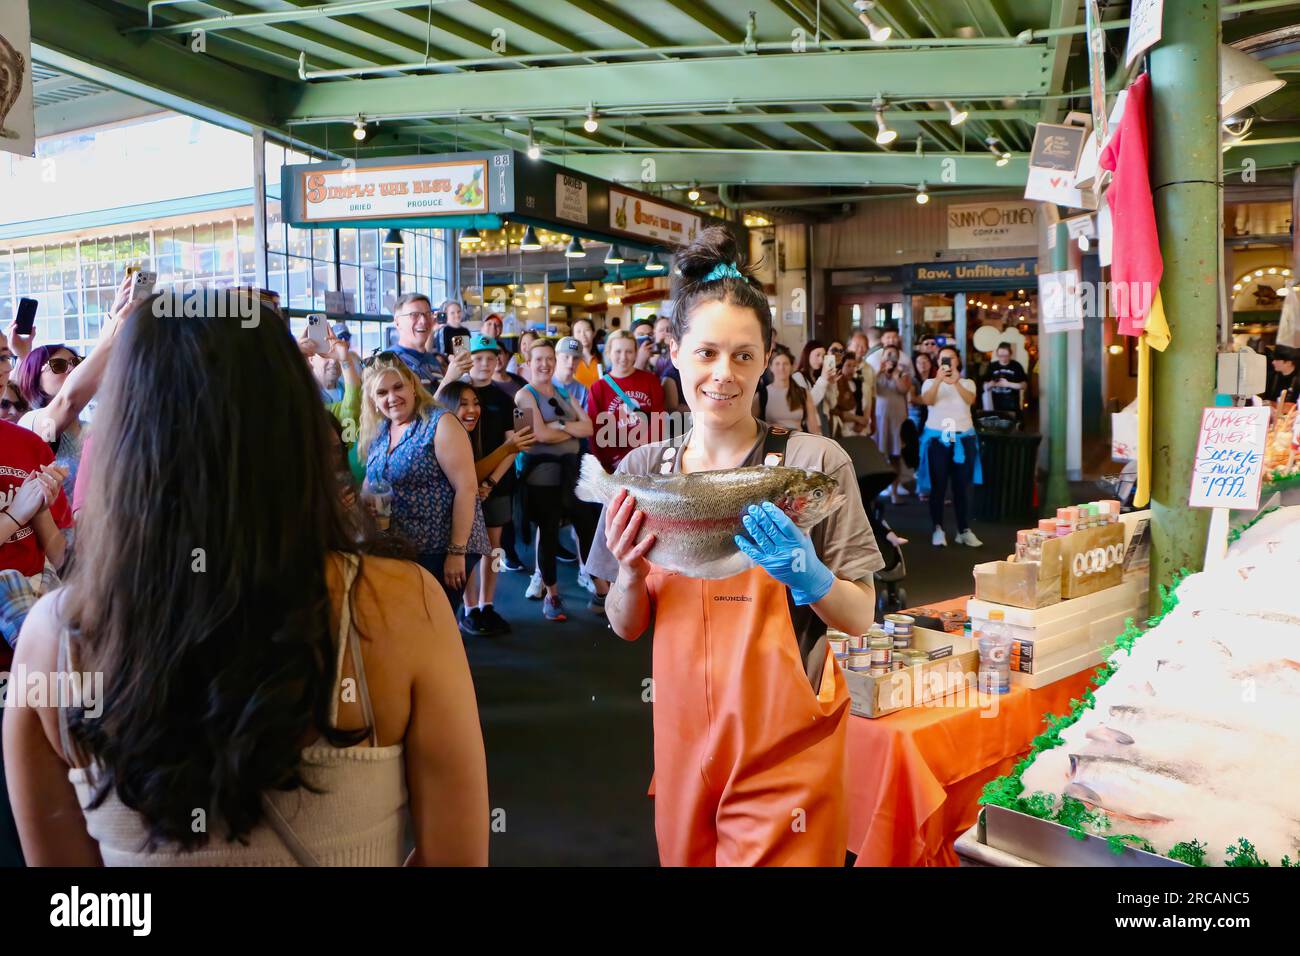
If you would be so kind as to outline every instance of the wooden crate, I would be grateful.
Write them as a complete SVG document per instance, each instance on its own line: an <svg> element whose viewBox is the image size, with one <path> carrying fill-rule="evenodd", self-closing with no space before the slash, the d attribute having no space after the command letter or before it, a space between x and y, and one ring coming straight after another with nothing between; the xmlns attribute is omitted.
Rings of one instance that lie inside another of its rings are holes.
<svg viewBox="0 0 1300 956"><path fill-rule="evenodd" d="M945 647L953 648L952 655L912 666L880 677L872 677L868 673L844 670L844 674L852 700L851 712L863 717L876 718L913 706L930 703L947 695L950 689L963 685L973 697L979 662L978 650L959 652L957 647L969 643L959 635L941 635L937 632L913 628L913 644L918 649L932 651Z"/></svg>
<svg viewBox="0 0 1300 956"><path fill-rule="evenodd" d="M973 569L975 584L975 598L992 603L1034 609L1057 603L1061 600L1063 542L1069 539L1052 538L1043 543L1041 562L994 561L975 565Z"/></svg>

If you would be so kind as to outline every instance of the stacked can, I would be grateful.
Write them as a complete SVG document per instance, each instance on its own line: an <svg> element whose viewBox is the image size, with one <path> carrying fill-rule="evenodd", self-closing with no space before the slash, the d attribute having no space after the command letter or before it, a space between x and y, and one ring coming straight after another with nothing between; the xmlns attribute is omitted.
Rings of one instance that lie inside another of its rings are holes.
<svg viewBox="0 0 1300 956"><path fill-rule="evenodd" d="M848 653L848 670L856 672L874 672L872 665L872 653L870 649L851 649Z"/></svg>
<svg viewBox="0 0 1300 956"><path fill-rule="evenodd" d="M892 638L888 636L874 636L870 638L869 656L871 677L882 677L889 673L893 670L892 652L893 648Z"/></svg>
<svg viewBox="0 0 1300 956"><path fill-rule="evenodd" d="M885 617L885 631L892 636L893 647L898 650L906 649L912 647L914 618L908 615L900 614L890 614Z"/></svg>
<svg viewBox="0 0 1300 956"><path fill-rule="evenodd" d="M827 629L827 636L830 651L835 654L837 658L848 653L851 648L851 638L846 634L840 631L833 629Z"/></svg>

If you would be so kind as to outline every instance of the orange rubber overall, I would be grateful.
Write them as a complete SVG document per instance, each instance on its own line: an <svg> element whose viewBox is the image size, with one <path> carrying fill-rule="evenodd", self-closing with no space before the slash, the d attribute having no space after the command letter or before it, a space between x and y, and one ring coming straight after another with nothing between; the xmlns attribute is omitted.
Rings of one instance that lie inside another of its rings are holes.
<svg viewBox="0 0 1300 956"><path fill-rule="evenodd" d="M845 755L849 694L833 655L828 653L817 693L805 672L789 613L786 589L758 567L724 580L699 580L652 567L648 587L654 610L653 667L656 830L661 863L666 866L844 866L846 852Z"/></svg>

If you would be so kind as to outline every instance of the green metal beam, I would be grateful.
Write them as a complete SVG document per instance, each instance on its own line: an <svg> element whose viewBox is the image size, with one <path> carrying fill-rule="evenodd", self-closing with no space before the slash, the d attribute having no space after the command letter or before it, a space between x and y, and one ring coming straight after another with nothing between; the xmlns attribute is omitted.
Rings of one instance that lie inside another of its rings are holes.
<svg viewBox="0 0 1300 956"><path fill-rule="evenodd" d="M710 31L722 41L734 43L742 43L745 36L745 29L735 25L706 6L705 0L665 0L671 5Z"/></svg>
<svg viewBox="0 0 1300 956"><path fill-rule="evenodd" d="M566 0L570 5L613 28L636 41L650 47L671 46L671 40L634 18L624 13L613 5L602 0Z"/></svg>
<svg viewBox="0 0 1300 956"><path fill-rule="evenodd" d="M1243 173L1269 169L1286 168L1300 163L1300 144L1276 144L1255 146L1248 143L1235 147L1223 154L1223 170L1225 182L1236 177L1241 177Z"/></svg>
<svg viewBox="0 0 1300 956"><path fill-rule="evenodd" d="M1073 35L1052 36L1048 41L1051 52L1048 83L1049 91L1054 93L1063 91ZM1077 0L1054 0L1050 23L1052 29L1075 26L1079 18ZM1039 122L1057 123L1064 114L1067 101L1059 99L1048 99L1041 102Z"/></svg>
<svg viewBox="0 0 1300 956"><path fill-rule="evenodd" d="M130 24L103 10L74 0L42 0L30 7L34 55L43 63L138 98L228 128L249 132L255 127L279 129L277 104L284 99L289 85L252 70L235 68L215 57L192 53L188 47L159 36L125 35L121 31Z"/></svg>
<svg viewBox="0 0 1300 956"><path fill-rule="evenodd" d="M1023 187L1028 172L1025 156L1015 157L1004 167L996 168L992 154L974 155L932 153L919 157L910 153L823 152L814 150L772 150L698 151L578 154L570 155L567 165L598 177L624 182L636 182L641 176L643 159L653 158L658 182L692 182L775 185L817 185L914 184L922 179L933 184L943 182L944 159L955 161L957 180L964 186Z"/></svg>
<svg viewBox="0 0 1300 956"><path fill-rule="evenodd" d="M468 113L535 112L561 107L580 108L597 90L603 106L628 108L711 102L728 93L750 102L789 100L820 102L842 99L846 90L869 91L890 98L989 98L1045 92L1047 47L973 48L934 50L877 50L861 52L787 54L674 61L615 63L554 67L543 70L513 70L373 79L360 83L322 83L306 85L287 119L300 122L339 120L362 113L391 117L423 116L431 103L453 103Z"/></svg>
<svg viewBox="0 0 1300 956"><path fill-rule="evenodd" d="M398 62L390 57L385 57L374 50L308 27L303 27L291 22L266 23L262 28L278 33L282 33L344 55L352 57L366 64L385 65ZM207 5L232 15L255 14L266 12L237 0L201 0ZM254 34L231 30L228 34L232 39L241 39ZM180 21L176 26L183 28L190 26L186 21Z"/></svg>
<svg viewBox="0 0 1300 956"><path fill-rule="evenodd" d="M1152 354L1151 475L1151 538L1150 577L1152 584L1166 584L1181 567L1197 572L1203 565L1210 511L1188 506L1201 421L1201 409L1214 403L1219 322L1222 236L1219 183L1219 3L1180 3L1178 15L1164 19L1162 39L1150 52L1152 153L1151 182L1164 271L1159 288L1172 337L1167 350ZM1159 607L1159 597L1152 593L1151 607Z"/></svg>
<svg viewBox="0 0 1300 956"><path fill-rule="evenodd" d="M491 35L475 29L453 18L427 9L417 13L407 10L398 11L403 15L416 21L423 27L431 25L434 31L445 33L487 50L491 49L493 39ZM507 35L507 48L520 49L516 44L511 44Z"/></svg>
<svg viewBox="0 0 1300 956"><path fill-rule="evenodd" d="M802 123L787 123L788 127L796 133L824 150L831 151L839 149L838 145L832 138L808 124Z"/></svg>
<svg viewBox="0 0 1300 956"><path fill-rule="evenodd" d="M583 49L583 43L576 35L553 24L506 0L470 0L477 6L511 23L548 40L571 52Z"/></svg>
<svg viewBox="0 0 1300 956"><path fill-rule="evenodd" d="M335 21L370 37L421 55L426 54L426 44L425 40L407 34L361 15L352 14L330 17ZM429 43L427 50L430 59L449 59L455 56L452 52ZM289 3L301 8L319 8L318 0L285 0Z"/></svg>

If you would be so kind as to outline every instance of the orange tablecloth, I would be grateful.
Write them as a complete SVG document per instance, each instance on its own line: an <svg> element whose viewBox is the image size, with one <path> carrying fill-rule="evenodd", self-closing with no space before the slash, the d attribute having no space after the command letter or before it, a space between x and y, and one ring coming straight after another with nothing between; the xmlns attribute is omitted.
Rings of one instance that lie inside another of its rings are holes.
<svg viewBox="0 0 1300 956"><path fill-rule="evenodd" d="M848 734L849 849L857 853L857 866L958 866L953 841L976 822L977 802L985 783L1010 771L1042 730L1045 713L1066 713L1070 699L1081 696L1097 669L1092 667L1033 692L1017 687L998 699L997 716L985 716L974 697L967 706L918 706L876 719L850 716Z"/></svg>

